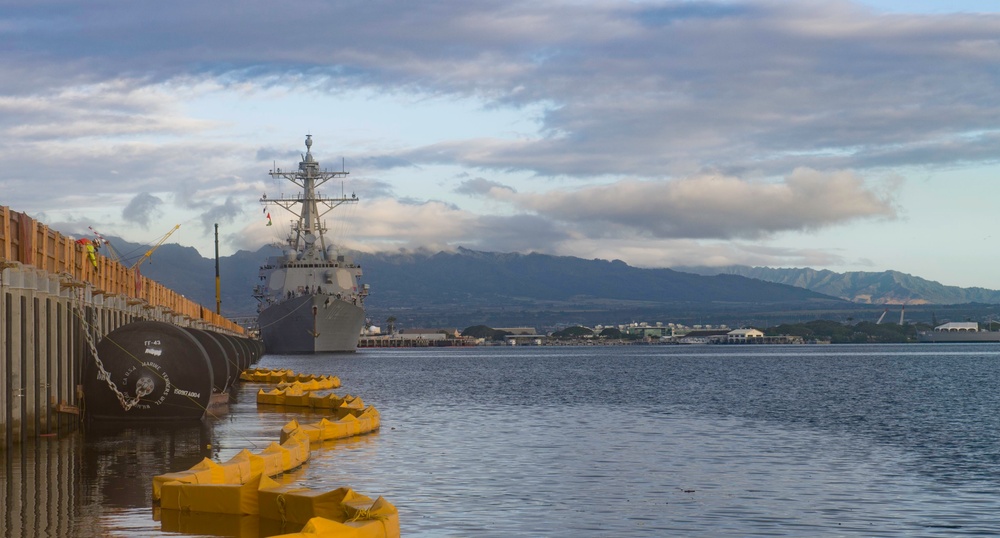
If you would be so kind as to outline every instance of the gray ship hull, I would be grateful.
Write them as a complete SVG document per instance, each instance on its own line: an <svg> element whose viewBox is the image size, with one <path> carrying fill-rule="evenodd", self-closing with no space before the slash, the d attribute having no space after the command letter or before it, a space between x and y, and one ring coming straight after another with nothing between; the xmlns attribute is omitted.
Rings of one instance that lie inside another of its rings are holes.
<svg viewBox="0 0 1000 538"><path fill-rule="evenodd" d="M922 331L917 334L918 342L933 343L983 342L1000 342L1000 332L994 331L963 332L937 331Z"/></svg>
<svg viewBox="0 0 1000 538"><path fill-rule="evenodd" d="M365 318L364 309L358 305L326 295L306 295L292 298L270 306L259 313L258 323L266 354L306 354L356 351Z"/></svg>

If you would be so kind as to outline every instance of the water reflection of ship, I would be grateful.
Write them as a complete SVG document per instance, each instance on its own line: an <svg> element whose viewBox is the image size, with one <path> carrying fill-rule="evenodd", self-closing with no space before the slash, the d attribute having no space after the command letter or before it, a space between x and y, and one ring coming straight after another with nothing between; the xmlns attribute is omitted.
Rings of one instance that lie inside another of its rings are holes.
<svg viewBox="0 0 1000 538"><path fill-rule="evenodd" d="M311 136L307 135L305 143L307 150L297 170L292 172L276 169L269 172L272 177L285 179L302 188L302 193L294 198L261 198L261 204L280 206L297 217L290 230L283 255L270 257L260 269L260 282L254 289L254 296L259 302L258 324L266 354L304 354L328 352L352 352L356 350L365 319L364 302L369 290L368 285L360 286L361 267L329 241L326 235L327 229L321 218L333 209L358 202L357 196L325 197L315 190L331 179L347 176L347 172L321 170L311 153Z"/></svg>

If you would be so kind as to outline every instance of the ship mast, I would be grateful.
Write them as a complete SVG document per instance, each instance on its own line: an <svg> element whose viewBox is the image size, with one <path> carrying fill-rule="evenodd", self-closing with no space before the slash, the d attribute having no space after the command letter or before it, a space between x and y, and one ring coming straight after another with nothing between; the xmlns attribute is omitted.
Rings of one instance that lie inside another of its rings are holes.
<svg viewBox="0 0 1000 538"><path fill-rule="evenodd" d="M320 218L340 205L358 202L357 196L353 194L349 198L345 195L339 198L328 197L317 195L316 189L331 179L349 175L346 171L331 171L321 170L318 163L311 154L311 135L306 135L305 143L307 151L299 165L298 170L293 172L283 171L279 168L269 171L270 175L275 178L283 178L299 186L303 193L296 198L286 198L270 199L265 196L260 199L263 205L273 204L282 207L297 217L288 240L289 245L297 252L301 253L304 260L324 260L327 246L325 236L326 228ZM302 207L297 211L297 205Z"/></svg>

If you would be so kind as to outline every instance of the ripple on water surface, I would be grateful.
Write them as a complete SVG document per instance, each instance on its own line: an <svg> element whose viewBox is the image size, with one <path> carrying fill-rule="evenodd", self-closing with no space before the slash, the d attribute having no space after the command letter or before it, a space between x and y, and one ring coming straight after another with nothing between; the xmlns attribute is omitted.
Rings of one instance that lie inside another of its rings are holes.
<svg viewBox="0 0 1000 538"><path fill-rule="evenodd" d="M399 507L405 536L637 536L970 535L1000 533L998 410L1000 403L1000 353L988 346L908 346L822 346L435 349L366 351L351 356L265 357L260 365L342 377L345 386L337 392L359 395L382 412L382 430L374 435L324 444L292 479L311 488L329 489L347 485L369 496L383 495ZM257 386L243 386L231 415L180 435L141 430L119 437L63 439L78 446L55 458L76 461L61 471L74 479L67 518L96 524L100 535L158 535L146 491L153 475L188 467L202 455L226 459L245 447L256 451L277 439L282 424L303 414L295 409L259 411L253 401ZM2 473L8 501L22 472L15 464ZM138 481L142 496L114 494L117 479ZM28 454L48 462L30 467L43 474L53 458L29 449ZM5 526L20 515L7 503Z"/></svg>

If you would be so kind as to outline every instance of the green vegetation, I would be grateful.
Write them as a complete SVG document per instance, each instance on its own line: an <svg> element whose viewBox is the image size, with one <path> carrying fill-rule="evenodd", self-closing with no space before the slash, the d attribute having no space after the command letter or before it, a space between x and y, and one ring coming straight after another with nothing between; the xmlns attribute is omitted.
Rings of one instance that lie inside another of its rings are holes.
<svg viewBox="0 0 1000 538"><path fill-rule="evenodd" d="M618 329L613 327L606 327L597 335L601 338L612 339L618 339L629 338L629 336Z"/></svg>
<svg viewBox="0 0 1000 538"><path fill-rule="evenodd" d="M585 337L595 335L592 329L580 326L572 326L562 330L551 333L551 338L562 339L571 339Z"/></svg>
<svg viewBox="0 0 1000 538"><path fill-rule="evenodd" d="M879 324L869 321L862 321L852 325L849 318L847 323L829 320L816 320L800 323L782 324L761 330L768 336L798 336L807 341L828 341L835 344L844 343L901 343L916 342L917 330L930 330L931 326L922 323L898 325L893 323ZM626 334L616 328L611 327L603 329L598 335L593 330L582 326L573 326L551 333L551 338L557 340L572 340L584 338L592 338L610 341L615 340L641 340L640 336ZM485 325L470 326L462 331L461 335L495 341L502 341L509 333L491 328Z"/></svg>
<svg viewBox="0 0 1000 538"><path fill-rule="evenodd" d="M604 328L600 333L595 334L593 330L582 326L573 326L550 334L551 338L558 340L573 340L583 338L596 338L604 340L639 340L642 336L627 334L617 328L611 327ZM481 338L494 341L503 341L509 333L501 330L497 330L485 325L469 326L461 332L461 336L466 337Z"/></svg>
<svg viewBox="0 0 1000 538"><path fill-rule="evenodd" d="M494 329L484 325L478 325L469 327L462 331L461 336L466 337L481 338L493 341L503 341L509 332Z"/></svg>
<svg viewBox="0 0 1000 538"><path fill-rule="evenodd" d="M860 322L854 325L827 320L816 320L804 323L779 325L762 330L767 336L787 335L800 336L807 340L828 340L832 343L903 343L916 341L916 334L918 330L925 330L931 328L920 325L907 324L901 325L889 323L885 324L878 324L867 321Z"/></svg>

